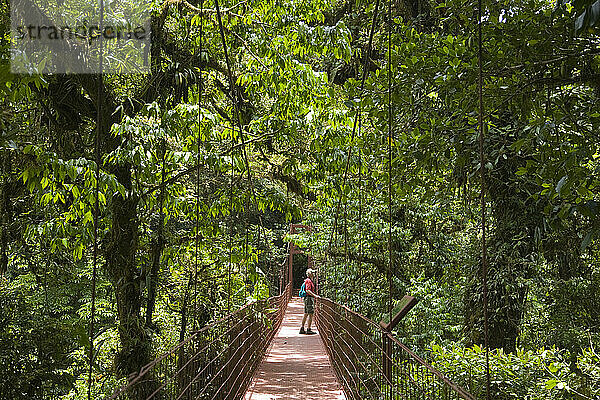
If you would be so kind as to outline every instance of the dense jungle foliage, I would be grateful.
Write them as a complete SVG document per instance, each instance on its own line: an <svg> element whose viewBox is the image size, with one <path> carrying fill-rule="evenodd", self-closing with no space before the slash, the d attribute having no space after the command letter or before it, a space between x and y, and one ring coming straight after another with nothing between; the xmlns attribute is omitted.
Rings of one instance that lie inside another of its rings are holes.
<svg viewBox="0 0 600 400"><path fill-rule="evenodd" d="M481 253L480 168L484 168L487 221L490 363L493 399L597 399L600 395L600 151L600 99L599 0L543 0L483 1L483 95L486 162L481 166L478 150L478 75L477 2L472 0L391 0L391 24L387 20L387 1L380 4L363 93L361 83L375 3L358 0L228 0L221 4L234 85L230 84L213 1L152 1L151 72L143 75L15 75L10 73L10 4L3 0L0 13L0 399L86 399L93 263L95 184L94 136L100 135L98 271L95 298L93 389L95 399L112 392L120 378L136 371L178 340L248 301L279 293L280 267L291 240L307 249L317 260L321 293L378 321L388 315L388 271L393 304L409 293L420 301L397 328L397 335L411 348L479 397L484 393L483 311ZM313 225L313 235L287 235L291 222ZM392 139L388 141L389 112L391 107ZM388 171L388 142L391 146L391 177ZM363 112L353 135L355 116Z"/></svg>

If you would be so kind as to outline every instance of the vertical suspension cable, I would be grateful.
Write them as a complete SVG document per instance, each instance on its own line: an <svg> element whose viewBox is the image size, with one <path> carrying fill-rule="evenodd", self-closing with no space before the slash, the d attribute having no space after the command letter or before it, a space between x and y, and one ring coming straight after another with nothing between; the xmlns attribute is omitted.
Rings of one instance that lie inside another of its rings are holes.
<svg viewBox="0 0 600 400"><path fill-rule="evenodd" d="M363 279L364 277L362 265L363 249L363 220L362 216L363 188L362 161L363 153L362 146L365 140L361 140L361 147L359 147L359 208L358 212L359 216L359 242L358 257L359 283L358 287L359 305L358 303L359 312L362 312L363 298L362 293ZM358 134L359 138L363 139L362 134L362 116L360 116L358 123Z"/></svg>
<svg viewBox="0 0 600 400"><path fill-rule="evenodd" d="M230 193L229 206L230 213L229 217L230 221L229 251L229 262L227 275L228 277L228 301L227 305L228 313L229 315L231 308L231 276L233 244L233 193L234 169L235 131L235 123L233 119L237 119L240 124L237 103L237 95L231 72L231 69L222 21L220 8L218 0L214 0L218 25L222 42L229 80L229 85L234 113L231 123L231 148L230 152L231 162L231 176L229 189ZM242 137L242 142L245 152L245 144L243 141L243 132L240 125L240 134Z"/></svg>
<svg viewBox="0 0 600 400"><path fill-rule="evenodd" d="M262 217L256 195L249 160L246 147L247 146L244 131L241 122L239 110L239 96L237 92L233 78L231 64L229 58L227 45L222 22L222 18L218 0L215 0L215 5L217 20L225 58L229 83L232 99L234 115L234 119L236 120L239 130L242 152L242 156L245 164L248 181L254 204L256 208L260 226L264 232L266 247L270 250L270 244L267 239ZM260 228L258 231L258 240L260 243L261 230ZM234 123L232 120L232 134L234 131ZM232 158L233 156L233 146L232 148Z"/></svg>
<svg viewBox="0 0 600 400"><path fill-rule="evenodd" d="M49 313L48 300L48 284L47 280L48 270L48 265L50 260L46 260L48 261L44 264L44 299L45 297L44 311L47 315ZM50 115L48 110L48 116L47 127L48 137L51 137L50 128ZM0 229L0 242L2 239L2 233ZM0 170L0 174L4 173ZM0 257L2 256L0 253Z"/></svg>
<svg viewBox="0 0 600 400"><path fill-rule="evenodd" d="M388 269L387 273L388 287L388 310L390 322L392 321L392 142L393 138L392 125L392 88L391 84L392 80L392 61L391 54L392 48L391 44L392 34L391 3L392 0L388 0L388 13L387 17L388 23L388 93L388 165L388 220L389 224L388 241Z"/></svg>
<svg viewBox="0 0 600 400"><path fill-rule="evenodd" d="M244 252L244 268L243 281L244 279L243 286L244 290L243 291L245 298L248 294L247 286L248 276L249 250L248 252L249 242L249 217L250 219L249 210L249 198L248 187L245 194L245 202L244 206L245 210L245 229Z"/></svg>
<svg viewBox="0 0 600 400"><path fill-rule="evenodd" d="M348 200L346 196L346 198L344 208L344 251L345 255L344 258L345 266L343 267L347 268L349 264L348 247L348 230L347 225L348 221L347 208L347 202ZM348 293L347 291L345 292L346 296L346 302L347 304L349 298ZM353 290L354 285L350 285L350 290Z"/></svg>
<svg viewBox="0 0 600 400"><path fill-rule="evenodd" d="M483 96L483 87L482 58L483 54L482 35L482 0L478 0L478 91L479 113L478 117L479 133L480 176L481 221L482 241L482 264L483 286L484 318L484 339L486 351L486 399L490 400L490 385L491 383L489 365L488 310L487 259L486 236L486 211L485 188L485 172L484 136L483 117L484 113Z"/></svg>
<svg viewBox="0 0 600 400"><path fill-rule="evenodd" d="M197 322L197 281L198 271L199 245L200 197L200 183L201 147L202 107L203 81L202 71L203 72L202 64L203 56L203 41L204 19L200 12L199 54L200 52L200 66L198 82L198 126L197 149L196 158L197 170L196 183L195 228L196 232L195 239L195 253L193 289L194 294L192 318L192 330L198 329ZM203 9L204 0L200 0L200 9Z"/></svg>
<svg viewBox="0 0 600 400"><path fill-rule="evenodd" d="M230 216L229 259L228 270L227 274L228 278L228 298L227 309L229 314L231 310L231 280L233 253L233 194L234 172L234 161L235 139L235 123L231 120L231 148L230 152L231 162L230 187L229 185L230 194L229 205L230 213L229 218ZM231 76L231 72L227 48L223 29L219 4L218 0L214 0L215 6L217 13L217 18L223 45L223 49L227 67L229 74L229 81L235 118L237 115L236 111L237 109L237 97Z"/></svg>
<svg viewBox="0 0 600 400"><path fill-rule="evenodd" d="M362 111L362 102L364 98L364 88L367 77L369 73L368 64L370 59L375 28L377 20L379 8L380 0L376 0L373 13L369 35L369 39L363 63L363 71L361 82L359 100L360 100L358 109L354 119L350 143L353 142L358 124L359 117ZM339 198L337 203L334 217L334 221L328 244L327 250L325 254L326 259L324 263L326 264L331 249L334 233L337 229L337 224L342 198L342 193L345 189L351 156L353 147L349 146L344 174Z"/></svg>
<svg viewBox="0 0 600 400"><path fill-rule="evenodd" d="M259 227L259 234L261 229L262 228L264 240L266 245L266 253L268 268L269 271L273 271L275 266L271 249L269 238L267 234L266 228L264 228L265 227L261 225L261 227ZM261 237L257 238L257 250L260 245L260 238Z"/></svg>
<svg viewBox="0 0 600 400"><path fill-rule="evenodd" d="M158 275L160 267L161 257L164 241L163 229L164 221L164 202L165 178L166 168L165 164L166 160L166 140L164 136L165 130L165 125L164 118L161 118L161 136L160 143L161 165L161 181L159 195L159 219L157 231L157 235L156 252L152 251L152 264L150 274L150 282L148 296L148 302L146 310L146 323L150 325L155 306Z"/></svg>
<svg viewBox="0 0 600 400"><path fill-rule="evenodd" d="M280 278L280 296L283 292L283 290L287 285L287 279L286 276L290 275L286 273L288 267L289 257L289 243L288 241L286 256L280 271L279 270ZM292 218L292 213L290 205L289 188L286 184L286 209L290 208L290 217ZM290 219L291 224L291 218Z"/></svg>
<svg viewBox="0 0 600 400"><path fill-rule="evenodd" d="M102 107L103 63L103 37L99 34L99 72L97 92L97 114L94 156L96 165L95 174L95 182L94 193L95 193L93 237L93 261L92 280L91 307L89 329L89 366L87 396L88 400L92 400L92 378L94 347L94 329L96 285L98 254L98 233L99 211L99 192L100 170L100 132L102 124ZM103 30L104 4L104 0L99 0L100 16L99 28L101 33Z"/></svg>
<svg viewBox="0 0 600 400"><path fill-rule="evenodd" d="M332 272L333 278L331 281L333 285L334 301L339 303L338 292L339 268L337 268L337 263L340 257L337 253L332 259L333 265ZM339 235L337 229L337 224L335 224L335 232L334 244L337 248L338 246ZM341 194L340 201L344 196L344 190Z"/></svg>
<svg viewBox="0 0 600 400"><path fill-rule="evenodd" d="M229 255L229 260L227 272L227 313L229 314L231 311L231 272L233 257L233 237L234 233L233 222L233 194L234 172L234 127L232 124L231 129L231 170L230 174L229 195Z"/></svg>

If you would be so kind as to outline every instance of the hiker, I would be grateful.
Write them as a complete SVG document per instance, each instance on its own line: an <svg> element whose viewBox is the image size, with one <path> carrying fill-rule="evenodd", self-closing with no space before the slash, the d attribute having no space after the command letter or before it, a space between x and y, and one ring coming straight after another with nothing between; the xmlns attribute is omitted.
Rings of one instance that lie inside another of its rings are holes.
<svg viewBox="0 0 600 400"><path fill-rule="evenodd" d="M313 281L315 278L315 270L309 268L306 272L307 277L304 282L300 291L300 296L304 298L304 314L302 322L302 326L299 333L302 334L315 334L315 332L311 330L311 326L314 312L315 299L320 299L321 297L315 293L316 289ZM307 329L305 332L304 326L307 319L308 319Z"/></svg>

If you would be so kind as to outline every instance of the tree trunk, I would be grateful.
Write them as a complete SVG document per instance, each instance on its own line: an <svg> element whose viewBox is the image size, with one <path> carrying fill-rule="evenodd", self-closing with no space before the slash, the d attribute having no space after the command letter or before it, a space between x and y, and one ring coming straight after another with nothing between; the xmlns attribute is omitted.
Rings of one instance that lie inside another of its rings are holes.
<svg viewBox="0 0 600 400"><path fill-rule="evenodd" d="M117 371L124 375L139 371L146 364L150 361L150 344L149 339L144 329L144 320L140 314L141 308L141 291L139 275L135 257L138 244L138 237L137 198L122 198L119 194L113 198L112 207L113 220L106 252L106 267L115 290L118 310L119 328L118 328L121 345L121 349L116 358ZM119 182L124 183L130 182L131 178L128 168L119 168Z"/></svg>
<svg viewBox="0 0 600 400"><path fill-rule="evenodd" d="M137 372L150 361L150 339L144 329L144 320L141 314L142 297L140 281L140 273L135 256L138 249L138 233L139 223L137 212L138 198L132 194L132 178L131 165L121 164L111 168L108 172L113 173L118 181L125 187L127 194L124 199L118 192L114 195L110 203L111 209L110 215L111 221L110 231L105 239L105 270L114 288L117 305L117 312L119 323L120 350L116 356L115 363L117 373L124 376ZM85 75L76 77L96 106L101 103L100 142L101 155L114 150L122 144L122 139L111 134L111 128L114 123L120 122L121 115L114 112L117 103L112 92L106 87L101 75Z"/></svg>
<svg viewBox="0 0 600 400"><path fill-rule="evenodd" d="M146 324L148 327L152 327L152 316L155 308L157 283L159 274L161 258L164 247L163 229L164 221L164 214L163 210L165 185L165 163L166 143L164 139L161 142L161 156L162 160L161 173L161 184L159 196L159 212L158 225L156 229L157 238L153 240L151 251L151 267L149 279L148 296L146 310Z"/></svg>
<svg viewBox="0 0 600 400"><path fill-rule="evenodd" d="M10 224L12 219L13 211L11 205L11 194L13 197L21 192L20 181L10 180L12 169L10 153L0 154L0 176L3 180L0 184L0 278L8 271L8 254L9 232Z"/></svg>
<svg viewBox="0 0 600 400"><path fill-rule="evenodd" d="M535 249L533 234L535 226L539 225L541 217L538 210L528 197L528 190L516 191L516 185L520 184L512 179L514 175L512 171L516 170L517 159L509 157L505 162L500 161L490 176L487 197L492 206L492 216L491 220L495 221L493 230L488 230L491 234L488 239L488 334L489 348L502 348L509 352L515 350L524 311L525 298L527 294L527 287L523 282L531 276L532 272L528 257ZM483 319L483 291L481 263L480 259L470 274L471 280L465 292L465 329L472 343L484 344Z"/></svg>

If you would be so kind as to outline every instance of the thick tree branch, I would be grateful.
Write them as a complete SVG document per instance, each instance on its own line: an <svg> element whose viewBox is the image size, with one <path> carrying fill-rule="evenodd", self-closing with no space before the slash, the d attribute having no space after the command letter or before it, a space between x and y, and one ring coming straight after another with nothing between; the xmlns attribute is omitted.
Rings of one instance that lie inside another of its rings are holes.
<svg viewBox="0 0 600 400"><path fill-rule="evenodd" d="M171 5L182 5L194 12L200 14L216 14L216 9L200 8L196 7L185 0L168 0L163 3L163 9L167 8ZM221 10L221 14L225 14L229 13L248 2L248 0L244 0L232 6Z"/></svg>

